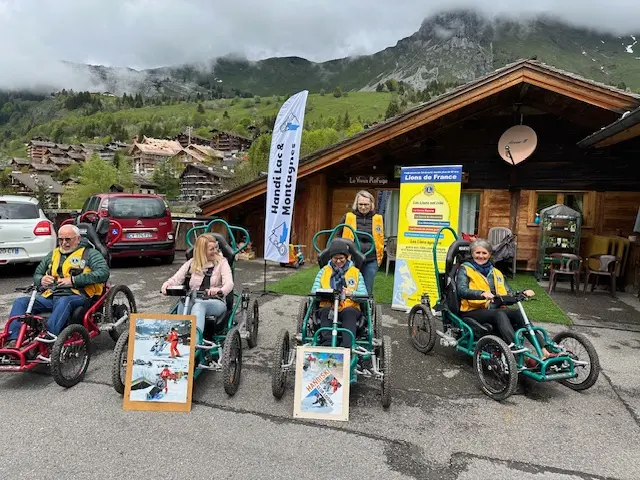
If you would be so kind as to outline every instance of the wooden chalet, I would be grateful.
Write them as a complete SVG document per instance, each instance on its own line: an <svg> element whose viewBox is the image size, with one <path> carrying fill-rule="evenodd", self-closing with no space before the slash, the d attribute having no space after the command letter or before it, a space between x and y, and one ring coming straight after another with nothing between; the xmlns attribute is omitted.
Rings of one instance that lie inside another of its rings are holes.
<svg viewBox="0 0 640 480"><path fill-rule="evenodd" d="M55 148L56 144L52 142L38 139L34 139L29 141L27 145L27 150L28 156L31 161L42 163L46 154L48 149Z"/></svg>
<svg viewBox="0 0 640 480"><path fill-rule="evenodd" d="M594 82L535 61L522 60L459 87L339 143L300 160L292 232L294 242L309 245L315 232L335 225L350 207L357 191L364 188L397 204L399 184L398 168L404 166L462 164L464 174L461 207L462 231L486 237L490 227L509 227L518 237L518 267L527 270L535 269L539 227L534 221L537 212L549 202L567 204L583 213L582 244L592 235L628 235L632 230L640 202L640 170L636 165L640 149L640 139L618 133L592 147L580 142L640 106L640 96ZM204 214L218 216L248 229L257 248L263 249L267 177L263 177L213 199L199 202ZM506 129L521 122L537 132L538 147L530 158L515 167L506 163L498 154L498 140ZM385 215L386 236L397 234L397 207Z"/></svg>
<svg viewBox="0 0 640 480"><path fill-rule="evenodd" d="M142 142L138 142L136 137L129 153L133 158L133 169L135 174L146 176L152 175L158 162L169 159L182 150L181 144L174 140L166 140L144 137Z"/></svg>
<svg viewBox="0 0 640 480"><path fill-rule="evenodd" d="M230 172L220 169L197 163L191 163L186 165L180 176L180 196L186 200L195 201L216 196L228 190L229 185L229 181L233 176Z"/></svg>
<svg viewBox="0 0 640 480"><path fill-rule="evenodd" d="M212 128L213 137L210 142L210 146L217 150L224 152L239 151L244 151L249 149L252 143L252 140L237 134L229 132L222 132Z"/></svg>
<svg viewBox="0 0 640 480"><path fill-rule="evenodd" d="M179 134L171 138L171 139L179 142L184 149L189 145L196 145L211 146L211 139L197 135L192 133L190 134L183 132Z"/></svg>
<svg viewBox="0 0 640 480"><path fill-rule="evenodd" d="M12 187L16 190L16 194L32 196L36 196L44 191L46 202L44 208L61 208L61 196L63 192L63 188L61 184L56 181L48 174L43 174L12 172L10 175Z"/></svg>

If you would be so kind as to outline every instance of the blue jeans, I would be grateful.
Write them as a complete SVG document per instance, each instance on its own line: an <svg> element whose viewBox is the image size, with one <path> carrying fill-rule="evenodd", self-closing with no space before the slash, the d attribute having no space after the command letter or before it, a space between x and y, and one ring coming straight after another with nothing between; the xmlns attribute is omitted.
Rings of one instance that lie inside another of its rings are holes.
<svg viewBox="0 0 640 480"><path fill-rule="evenodd" d="M201 300L203 299L196 299L190 310L190 314L195 315L196 317L196 326L203 334L205 325L205 316L214 316L218 319L226 313L226 304L224 301L217 299Z"/></svg>
<svg viewBox="0 0 640 480"><path fill-rule="evenodd" d="M89 300L80 295L70 295L68 296L36 297L31 313L35 315L45 312L52 312L47 321L47 328L50 333L57 335L62 331L70 317L73 310L79 306L89 306ZM10 313L9 317L25 315L30 299L30 297L22 297L15 300ZM8 339L13 340L17 339L22 322L16 321L11 322L9 330L10 334Z"/></svg>
<svg viewBox="0 0 640 480"><path fill-rule="evenodd" d="M371 295L373 294L374 280L379 267L378 268L377 260L367 260L362 267L361 272L363 276L368 293Z"/></svg>

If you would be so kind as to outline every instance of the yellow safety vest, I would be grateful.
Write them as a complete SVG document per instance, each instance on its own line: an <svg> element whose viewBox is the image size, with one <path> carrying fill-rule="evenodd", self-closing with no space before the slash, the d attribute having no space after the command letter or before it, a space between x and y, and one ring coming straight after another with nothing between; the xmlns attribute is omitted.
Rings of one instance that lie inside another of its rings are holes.
<svg viewBox="0 0 640 480"><path fill-rule="evenodd" d="M463 264L469 279L469 289L473 290L490 291L490 286L487 278L478 272L471 266ZM502 296L508 294L503 275L498 269L492 267L492 272L496 291L495 294ZM478 309L487 308L488 300L484 299L480 300L474 300L462 299L460 309L462 311L469 311Z"/></svg>
<svg viewBox="0 0 640 480"><path fill-rule="evenodd" d="M372 232L378 265L381 265L384 252L384 240L383 217L379 214L374 214L372 220ZM357 230L357 222L356 215L352 212L347 212L345 219L345 223L350 226L355 230ZM343 227L343 233L342 237L347 239L354 240L353 232L349 229Z"/></svg>
<svg viewBox="0 0 640 480"><path fill-rule="evenodd" d="M86 260L82 257L86 248L81 247L68 255L62 265L62 278L67 278L71 277L72 270L75 270L76 275L80 273L88 273L92 271L86 264ZM53 252L49 268L50 273L56 280L60 278L58 270L61 257L60 248L56 248ZM103 288L103 284L92 284L82 287L87 297L91 297L102 294ZM53 292L48 290L43 293L42 297L47 297L51 296ZM83 295L78 289L72 288L73 292L78 295Z"/></svg>
<svg viewBox="0 0 640 480"><path fill-rule="evenodd" d="M353 265L345 271L345 281L348 288L354 291L357 291L360 271ZM323 269L321 278L320 280L321 288L326 289L331 288L330 281L333 271L330 265L326 265ZM347 297L339 306L339 311L341 311L345 308L349 307L360 308L358 303ZM322 301L320 304L321 307L332 306L332 301Z"/></svg>

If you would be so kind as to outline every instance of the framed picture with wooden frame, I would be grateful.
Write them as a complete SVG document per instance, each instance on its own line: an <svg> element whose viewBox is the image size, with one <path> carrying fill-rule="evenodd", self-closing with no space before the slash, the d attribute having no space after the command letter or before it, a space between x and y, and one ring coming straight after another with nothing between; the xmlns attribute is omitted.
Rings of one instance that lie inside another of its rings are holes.
<svg viewBox="0 0 640 480"><path fill-rule="evenodd" d="M350 368L350 350L339 347L299 346L296 353L296 370L294 404L294 417L330 420L347 421L349 408Z"/></svg>
<svg viewBox="0 0 640 480"><path fill-rule="evenodd" d="M196 336L196 320L194 315L182 315L138 313L131 315L129 334L127 363L123 406L125 410L140 410L186 412L191 410Z"/></svg>

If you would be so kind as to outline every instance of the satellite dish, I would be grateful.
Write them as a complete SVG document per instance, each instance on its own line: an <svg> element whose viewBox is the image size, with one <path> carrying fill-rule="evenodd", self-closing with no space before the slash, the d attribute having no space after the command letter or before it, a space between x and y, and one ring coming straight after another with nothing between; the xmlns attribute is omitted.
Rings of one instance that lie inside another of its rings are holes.
<svg viewBox="0 0 640 480"><path fill-rule="evenodd" d="M537 135L533 129L524 125L518 125L507 129L500 138L498 144L498 152L503 159L508 163L512 165L516 165L527 159L535 150L537 146Z"/></svg>

